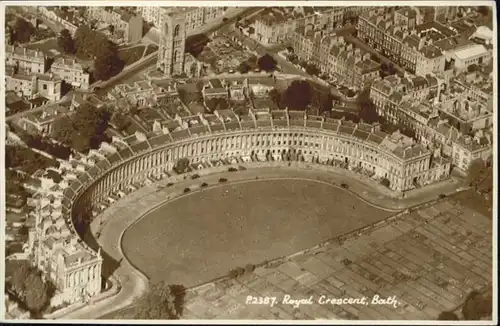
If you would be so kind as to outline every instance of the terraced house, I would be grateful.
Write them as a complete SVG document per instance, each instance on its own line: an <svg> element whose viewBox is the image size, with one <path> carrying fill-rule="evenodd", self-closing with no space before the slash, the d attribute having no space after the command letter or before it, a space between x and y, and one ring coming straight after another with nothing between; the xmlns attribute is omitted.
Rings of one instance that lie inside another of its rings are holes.
<svg viewBox="0 0 500 326"><path fill-rule="evenodd" d="M57 58L52 64L50 69L53 74L59 77L67 83L74 87L77 87L86 90L89 88L91 80L91 75L88 68L82 64L73 59Z"/></svg>
<svg viewBox="0 0 500 326"><path fill-rule="evenodd" d="M331 31L348 19L354 18L360 13L370 9L370 7L268 7L261 12L255 22L255 33L259 41L265 44L278 43L290 39L293 32L298 28L303 28L308 25L314 26L312 28L323 30L325 33Z"/></svg>
<svg viewBox="0 0 500 326"><path fill-rule="evenodd" d="M78 238L72 226L72 222L68 217L68 206L63 203L63 193L75 175L72 173L64 174L64 170L58 170L48 169L37 177L40 182L35 194L30 202L37 207L30 213L32 218L36 221L35 225L29 232L28 250L32 262L42 273L45 278L51 280L56 287L56 292L50 303L54 306L70 303L85 301L101 292L101 285L102 281L101 274L102 259L99 251L94 252Z"/></svg>
<svg viewBox="0 0 500 326"><path fill-rule="evenodd" d="M352 44L347 44L342 36L332 35L325 35L323 30L314 30L311 24L303 28L298 28L293 35L292 45L298 57L309 62L316 64L321 72L337 78L345 86L361 89L373 81L379 74L380 64L372 60L369 53L364 52L358 48L354 48Z"/></svg>
<svg viewBox="0 0 500 326"><path fill-rule="evenodd" d="M116 32L120 34L120 38L123 42L130 43L139 42L142 38L142 16L130 7L89 7L88 13L89 17L99 20L99 21L113 26Z"/></svg>
<svg viewBox="0 0 500 326"><path fill-rule="evenodd" d="M29 75L33 73L37 74L45 73L48 68L47 56L41 51L34 50L28 49L24 47L19 47L8 45L6 45L5 50L5 54L6 66L16 67L18 73L23 73Z"/></svg>
<svg viewBox="0 0 500 326"><path fill-rule="evenodd" d="M13 91L21 97L32 100L39 97L43 97L48 101L57 101L61 99L62 81L58 76L54 76L54 74L35 74L27 75L13 72L16 69L11 69L7 66L6 71L6 91Z"/></svg>

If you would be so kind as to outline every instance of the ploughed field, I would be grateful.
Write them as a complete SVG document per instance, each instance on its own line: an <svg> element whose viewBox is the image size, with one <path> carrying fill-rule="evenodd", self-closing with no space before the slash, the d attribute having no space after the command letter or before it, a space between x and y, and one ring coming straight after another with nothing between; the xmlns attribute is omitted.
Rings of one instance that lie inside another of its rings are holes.
<svg viewBox="0 0 500 326"><path fill-rule="evenodd" d="M168 284L179 284L190 287L227 274L231 269L249 264L256 264L315 246L321 242L383 219L393 214L369 205L343 189L310 180L287 180L257 180L245 183L225 184L195 192L166 203L148 214L124 233L122 240L123 252L131 262L153 281L165 280Z"/></svg>

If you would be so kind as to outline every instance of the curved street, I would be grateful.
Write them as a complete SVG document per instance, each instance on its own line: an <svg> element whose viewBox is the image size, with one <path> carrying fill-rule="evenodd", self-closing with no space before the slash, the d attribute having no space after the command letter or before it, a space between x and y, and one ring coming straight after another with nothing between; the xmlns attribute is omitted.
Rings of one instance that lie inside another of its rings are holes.
<svg viewBox="0 0 500 326"><path fill-rule="evenodd" d="M392 192L378 183L346 170L318 165L293 162L289 167L282 163L276 162L264 163L244 164L249 170L234 172L227 172L228 166L196 171L202 178L194 180L180 176L172 177L176 180L167 179L140 189L111 205L100 218L94 220L91 227L94 234L100 231L99 242L104 251L120 262L120 267L116 270L115 275L119 280L122 287L117 295L69 313L61 318L66 319L94 319L128 307L147 290L147 278L131 266L123 256L121 249L120 240L124 230L154 206L163 203L167 197L171 198L183 193L184 188L205 182L209 184L217 184L220 177L225 177L231 181L253 179L257 176L261 179L276 177L297 176L302 176L313 179L339 184L346 181L349 186L349 190L359 195L369 202L375 202L380 206L395 209L403 209L435 199L441 193L454 193L457 188L457 183L449 182L436 185L433 189L423 192L409 192L404 199L391 197ZM167 182L176 182L170 187L166 187ZM101 229L100 222L102 218L103 224Z"/></svg>

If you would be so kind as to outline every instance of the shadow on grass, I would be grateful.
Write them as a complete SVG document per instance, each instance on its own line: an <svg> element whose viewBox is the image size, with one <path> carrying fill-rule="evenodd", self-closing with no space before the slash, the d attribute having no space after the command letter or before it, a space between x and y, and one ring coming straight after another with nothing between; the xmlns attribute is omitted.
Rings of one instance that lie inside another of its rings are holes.
<svg viewBox="0 0 500 326"><path fill-rule="evenodd" d="M178 316L178 318L182 317L184 310L185 299L186 291L187 289L182 285L175 284L169 286L171 291L175 298L174 301L175 310Z"/></svg>
<svg viewBox="0 0 500 326"><path fill-rule="evenodd" d="M142 36L145 36L150 30L153 26L152 24L145 21L143 21L142 28Z"/></svg>

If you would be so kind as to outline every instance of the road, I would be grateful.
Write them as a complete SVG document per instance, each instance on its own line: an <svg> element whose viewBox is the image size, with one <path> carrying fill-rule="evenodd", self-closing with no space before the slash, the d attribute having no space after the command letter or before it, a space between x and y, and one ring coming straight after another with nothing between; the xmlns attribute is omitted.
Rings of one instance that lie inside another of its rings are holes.
<svg viewBox="0 0 500 326"><path fill-rule="evenodd" d="M180 179L167 189L164 185L171 180L165 179L155 184L140 189L121 200L116 202L105 211L103 218L105 222L102 228L99 241L104 251L122 263L116 272L122 284L122 289L118 295L85 307L66 315L64 319L112 318L117 316L116 311L130 312L134 297L140 296L147 288L147 280L143 277L128 263L127 259L122 259L123 255L120 245L122 232L136 221L138 216L142 216L153 207L164 200L167 194L174 197L182 193L182 189L193 186L193 180L184 180ZM393 193L386 188L368 178L343 169L318 166L319 170L308 170L309 163L302 163L292 162L293 166L288 168L284 165L273 163L250 163L246 165L248 169L234 174L222 168L212 168L210 173L202 178L209 184L216 184L219 178L231 173L231 181L253 180L257 174L262 179L274 177L286 177L292 175L296 177L298 171L311 179L318 179L327 173L329 182L341 183L349 179L349 189L365 200L390 209L402 210L408 207L424 203L434 199L441 193L454 193L458 189L455 182L442 182L422 191L408 192L406 198L393 198ZM129 203L136 203L132 208Z"/></svg>

